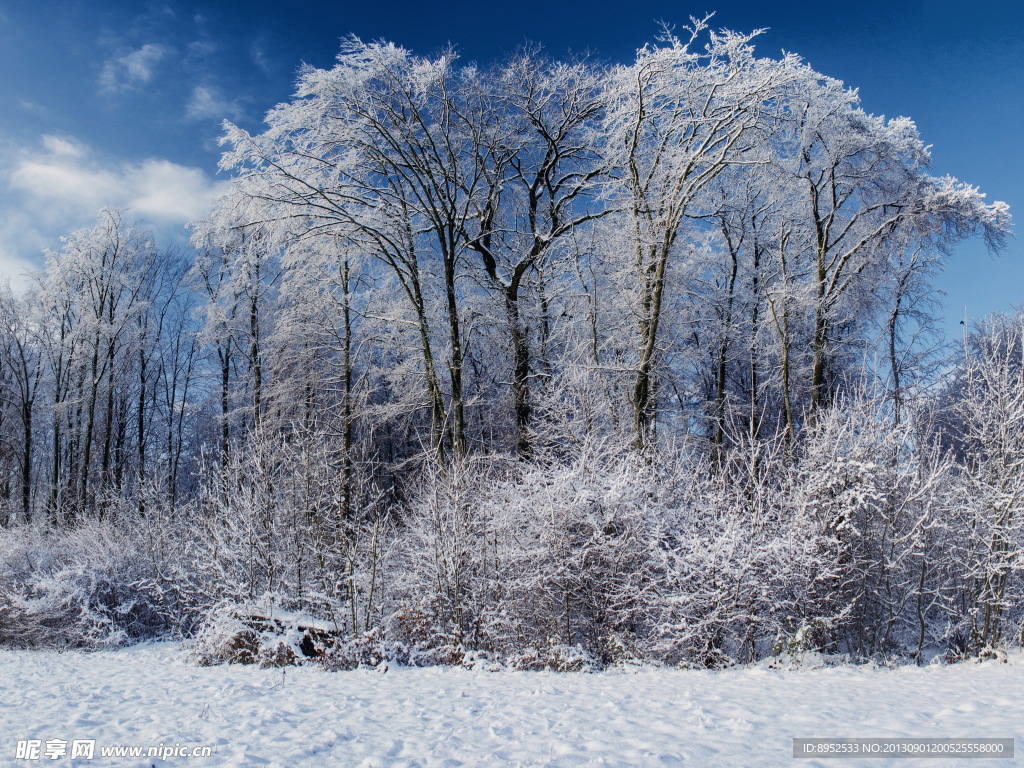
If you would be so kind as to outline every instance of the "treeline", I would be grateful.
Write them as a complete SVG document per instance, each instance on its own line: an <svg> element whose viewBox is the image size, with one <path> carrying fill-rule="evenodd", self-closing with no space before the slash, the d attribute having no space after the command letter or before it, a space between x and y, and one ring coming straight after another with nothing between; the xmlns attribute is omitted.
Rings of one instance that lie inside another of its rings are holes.
<svg viewBox="0 0 1024 768"><path fill-rule="evenodd" d="M272 110L260 135L227 124L222 166L234 174L234 188L193 231L193 252L170 255L106 210L96 227L69 235L27 293L0 300L0 509L11 553L3 564L10 640L41 637L39 627L88 626L83 638L191 631L216 605L267 600L332 620L343 634L368 633L424 648L482 649L505 654L577 644L602 662L629 657L718 664L796 647L921 659L939 647L963 653L1019 641L1019 522L1024 424L1020 318L996 318L969 331L959 354L943 348L933 324L933 278L953 244L976 234L997 249L1009 234L1009 209L954 179L928 175L929 155L911 120L878 118L861 110L856 94L792 57L757 59L750 35L711 31L696 21L683 40L667 32L628 66L554 61L532 47L488 68L460 64L450 51L425 59L391 45L347 40L333 69L304 68L293 100Z"/></svg>

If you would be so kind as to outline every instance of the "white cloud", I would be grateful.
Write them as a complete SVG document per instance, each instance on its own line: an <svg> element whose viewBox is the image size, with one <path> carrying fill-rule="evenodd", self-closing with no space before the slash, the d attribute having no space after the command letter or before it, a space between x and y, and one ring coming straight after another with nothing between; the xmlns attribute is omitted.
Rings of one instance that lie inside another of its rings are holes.
<svg viewBox="0 0 1024 768"><path fill-rule="evenodd" d="M202 217L222 190L224 183L213 182L201 169L185 166L161 159L150 159L136 163L114 162L102 163L90 156L88 148L72 140L48 135L41 137L44 151L24 153L9 171L8 182L13 189L26 193L27 199L71 214L86 213L91 216L100 208L106 206L120 207L155 223L183 223Z"/></svg>
<svg viewBox="0 0 1024 768"><path fill-rule="evenodd" d="M124 177L132 194L126 205L128 209L149 220L185 223L201 218L208 213L217 197L226 191L227 182L213 182L201 169L191 168L164 160L149 160L125 170Z"/></svg>
<svg viewBox="0 0 1024 768"><path fill-rule="evenodd" d="M218 120L229 119L236 120L240 119L242 111L237 102L224 98L217 88L203 86L197 86L193 90L186 107L186 119L199 120L214 119Z"/></svg>
<svg viewBox="0 0 1024 768"><path fill-rule="evenodd" d="M250 46L250 58L254 64L260 68L264 73L268 75L272 74L272 67L267 50L267 42L265 38L261 36L252 42Z"/></svg>
<svg viewBox="0 0 1024 768"><path fill-rule="evenodd" d="M33 283L31 275L39 269L38 265L23 258L8 248L5 243L0 243L0 284L8 284L16 293L24 293Z"/></svg>
<svg viewBox="0 0 1024 768"><path fill-rule="evenodd" d="M26 99L20 98L17 101L17 105L19 109L30 114L41 116L49 116L49 110L46 108L36 103Z"/></svg>
<svg viewBox="0 0 1024 768"><path fill-rule="evenodd" d="M218 49L217 45L208 40L196 40L188 44L186 48L187 53L186 60L191 61L201 60L209 57L216 53Z"/></svg>
<svg viewBox="0 0 1024 768"><path fill-rule="evenodd" d="M14 287L26 285L25 272L40 265L43 247L57 248L59 237L81 227L92 225L100 207L114 207L126 210L126 220L156 231L160 241L167 243L173 238L184 238L183 225L206 215L217 197L226 190L227 182L217 182L201 169L157 158L136 162L101 160L87 146L72 138L45 135L40 138L41 147L29 150L19 149L5 154L13 159L7 167L0 166L0 206L5 211L0 220L0 279L9 278Z"/></svg>
<svg viewBox="0 0 1024 768"><path fill-rule="evenodd" d="M46 150L52 154L57 156L80 157L86 152L85 148L80 144L70 139L52 135L42 135L41 141Z"/></svg>
<svg viewBox="0 0 1024 768"><path fill-rule="evenodd" d="M117 183L114 174L101 170L82 167L73 162L66 156L54 155L45 157L21 160L10 174L10 184L14 189L27 193L36 200L59 204L67 209L86 208L96 209L102 206L102 201L118 194Z"/></svg>
<svg viewBox="0 0 1024 768"><path fill-rule="evenodd" d="M111 94L145 85L152 79L157 66L172 50L164 45L150 43L126 54L109 60L105 63L100 76L100 90L104 93Z"/></svg>
<svg viewBox="0 0 1024 768"><path fill-rule="evenodd" d="M46 223L34 216L30 206L15 208L8 206L4 216L0 218L0 283L8 283L17 291L23 291L32 284L31 274L42 267L42 248L47 247L54 247L59 244L56 237L49 238L45 235Z"/></svg>

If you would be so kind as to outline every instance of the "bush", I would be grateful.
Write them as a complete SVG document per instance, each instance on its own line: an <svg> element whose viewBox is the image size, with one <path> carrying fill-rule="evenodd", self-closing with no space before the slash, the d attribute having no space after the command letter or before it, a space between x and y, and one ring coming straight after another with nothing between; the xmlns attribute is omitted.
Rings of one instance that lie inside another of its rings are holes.
<svg viewBox="0 0 1024 768"><path fill-rule="evenodd" d="M151 574L142 542L114 523L87 522L66 530L50 530L32 525L4 530L0 537L0 643L18 647L71 647L91 649L116 646L168 632L170 627L159 600L146 586Z"/></svg>
<svg viewBox="0 0 1024 768"><path fill-rule="evenodd" d="M309 616L272 610L273 600L266 597L257 603L245 604L224 603L215 607L204 620L195 636L188 644L189 654L201 667L225 663L256 664L266 667L292 666L312 660L330 660L340 644L340 632Z"/></svg>
<svg viewBox="0 0 1024 768"><path fill-rule="evenodd" d="M507 658L507 666L517 670L571 672L594 672L602 668L601 662L580 645L567 645L555 642L551 642L541 648L530 647L512 654Z"/></svg>

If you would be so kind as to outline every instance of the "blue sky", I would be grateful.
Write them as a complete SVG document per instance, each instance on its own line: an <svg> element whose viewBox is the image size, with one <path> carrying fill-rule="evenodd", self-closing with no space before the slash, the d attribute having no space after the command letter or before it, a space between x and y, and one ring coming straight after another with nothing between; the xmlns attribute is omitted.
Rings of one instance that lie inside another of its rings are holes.
<svg viewBox="0 0 1024 768"><path fill-rule="evenodd" d="M156 229L166 243L182 236L184 222L201 215L225 181L216 171L221 120L227 118L258 131L263 112L289 95L300 62L329 67L343 35L388 39L424 54L452 42L466 59L486 63L528 40L542 43L553 55L587 51L603 59L625 62L656 33L658 20L684 25L689 16L715 11L714 26L744 30L768 27L757 48L763 56L795 51L821 72L860 89L864 107L872 113L913 117L933 151L933 173L957 175L1024 217L1024 10L1019 3L866 0L857 4L633 0L629 2L530 0L507 5L478 2L248 2L112 2L108 0L0 0L0 269L17 285L24 271L39 264L42 247L57 247L59 235L90 223L101 205L126 206L131 217ZM979 243L959 248L939 286L946 291L946 326L954 331L965 310L975 316L1024 302L1024 235L993 260Z"/></svg>

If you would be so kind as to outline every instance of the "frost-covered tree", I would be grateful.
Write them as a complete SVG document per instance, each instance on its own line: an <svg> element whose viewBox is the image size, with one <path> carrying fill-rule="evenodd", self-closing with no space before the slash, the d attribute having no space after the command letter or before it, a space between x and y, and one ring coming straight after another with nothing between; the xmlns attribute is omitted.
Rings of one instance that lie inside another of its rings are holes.
<svg viewBox="0 0 1024 768"><path fill-rule="evenodd" d="M912 121L906 118L885 119L867 114L859 106L857 96L840 83L802 67L799 78L779 95L787 111L773 140L773 163L778 175L772 184L785 207L786 237L780 248L788 253L790 271L805 284L810 348L808 406L811 416L824 406L842 367L830 363L864 333L861 320L873 311L870 288L897 269L899 256L922 241L930 249L943 249L962 237L980 232L990 245L997 246L1005 236L1009 220L1005 203L986 205L980 192L951 178L935 178L928 175L929 154Z"/></svg>
<svg viewBox="0 0 1024 768"><path fill-rule="evenodd" d="M24 296L0 295L0 639L94 643L171 629L189 634L203 618L231 617L239 640L273 631L278 609L305 612L338 667L389 656L456 663L494 654L519 667L575 668L632 659L708 667L808 651L923 661L937 653L965 654L1021 639L1022 334L1019 319L996 318L967 336L962 360L942 361L926 339L933 313L931 280L954 243L978 234L997 249L1009 233L1008 209L958 181L928 174L929 152L910 119L873 117L843 84L817 73L796 56L757 57L754 35L712 30L705 19L640 50L632 63L559 62L530 46L491 66L464 65L450 49L427 58L390 44L346 38L334 67L301 69L294 97L272 109L261 132L225 124L230 190L193 230L193 251L166 254L115 210L65 239Z"/></svg>
<svg viewBox="0 0 1024 768"><path fill-rule="evenodd" d="M636 285L635 312L638 322L636 371L631 398L633 427L638 445L645 444L655 411L658 356L664 355L661 327L668 296L670 268L685 244L689 217L699 212L699 199L710 183L733 164L763 161L755 130L794 66L789 58L781 62L753 57L752 35L711 32L704 50L699 48L707 21L693 20L688 41L667 33L663 43L640 49L635 64L617 69L608 79L606 131L609 157L617 171L626 225L630 230Z"/></svg>
<svg viewBox="0 0 1024 768"><path fill-rule="evenodd" d="M547 374L545 361L531 352L530 313L539 327L535 344L543 359L552 322L544 293L562 239L581 236L585 225L608 212L596 202L597 182L608 171L599 150L598 121L602 113L601 70L589 63L563 64L551 61L527 48L504 66L477 77L478 98L487 104L478 125L471 126L478 163L484 170L481 193L474 202L476 217L471 226L468 247L479 254L487 286L497 295L511 350L511 381L516 449L520 456L528 456L532 449L534 380ZM532 289L540 306L528 314L521 299Z"/></svg>
<svg viewBox="0 0 1024 768"><path fill-rule="evenodd" d="M965 580L975 642L988 649L1002 641L1008 620L1019 619L1021 554L1024 543L1024 355L1024 324L1018 316L995 316L965 337L965 347L953 406L958 434L954 435L962 464L961 537L956 543Z"/></svg>
<svg viewBox="0 0 1024 768"><path fill-rule="evenodd" d="M124 375L134 367L139 319L149 306L151 288L158 271L156 248L150 236L124 226L119 211L102 211L97 227L80 230L67 237L61 250L49 253L40 293L48 359L55 385L51 499L55 502L62 497L66 513L83 513L108 491L121 485L126 443L129 393L134 383Z"/></svg>
<svg viewBox="0 0 1024 768"><path fill-rule="evenodd" d="M462 307L464 261L468 227L482 175L471 145L473 115L483 105L468 96L472 69L456 69L452 53L425 60L391 44L367 44L350 37L331 70L304 69L295 101L281 105L268 115L269 131L255 137L231 126L226 138L235 148L224 156L223 167L237 169L248 184L247 194L270 205L269 219L305 218L308 229L358 237L372 253L389 265L411 306L419 332L425 381L432 410L432 444L437 451L447 445L457 456L466 452L464 372L465 358ZM443 348L448 390L444 393L434 349ZM435 339L434 322L445 330Z"/></svg>
<svg viewBox="0 0 1024 768"><path fill-rule="evenodd" d="M45 397L42 387L44 380L44 359L33 312L33 296L16 296L6 288L0 297L0 383L5 449L3 453L6 458L16 457L17 465L15 475L20 486L17 503L11 497L15 484L10 474L6 475L3 484L4 510L2 514L5 522L13 521L19 512L24 522L31 522L33 515L33 497L38 481L36 474L38 460L36 450L38 439L38 411Z"/></svg>

